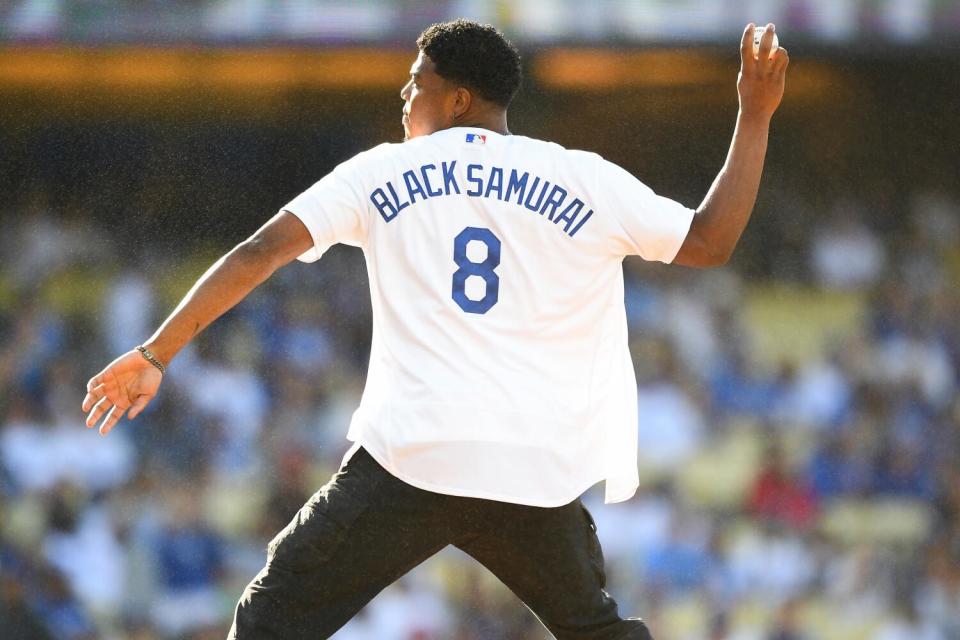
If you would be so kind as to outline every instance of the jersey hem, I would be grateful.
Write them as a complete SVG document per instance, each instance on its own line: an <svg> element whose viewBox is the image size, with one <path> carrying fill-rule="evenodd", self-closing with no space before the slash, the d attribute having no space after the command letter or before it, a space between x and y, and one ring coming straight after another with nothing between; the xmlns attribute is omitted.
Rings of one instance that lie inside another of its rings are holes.
<svg viewBox="0 0 960 640"><path fill-rule="evenodd" d="M445 487L413 478L404 473L397 471L392 465L388 464L382 456L365 443L359 439L354 442L357 447L363 447L385 470L398 479L412 486L438 494L470 498L484 499L536 507L552 508L563 506L577 499L591 487L605 479L601 478L592 481L567 500L555 501L528 501L505 495L479 491L472 491Z"/></svg>

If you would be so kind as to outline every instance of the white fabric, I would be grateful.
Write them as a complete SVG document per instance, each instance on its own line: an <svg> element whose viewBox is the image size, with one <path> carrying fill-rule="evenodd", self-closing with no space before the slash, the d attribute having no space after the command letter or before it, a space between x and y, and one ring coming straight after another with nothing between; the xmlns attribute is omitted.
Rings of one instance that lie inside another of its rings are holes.
<svg viewBox="0 0 960 640"><path fill-rule="evenodd" d="M355 443L346 458L362 445L391 473L410 484L436 492L547 507L565 504L605 478L607 503L631 498L637 486L637 398L623 302L622 258L633 253L649 260L672 262L686 235L695 212L656 194L624 170L591 153L567 150L553 143L470 128L452 128L400 144L384 144L348 160L283 208L303 220L316 245L299 259L310 263L336 242L363 247L369 273L374 325L367 385L347 437ZM469 227L483 237L465 242L465 256L455 263L455 239ZM496 302L482 313L464 311L488 293L496 285ZM477 267L498 242L500 247L497 267ZM456 272L462 276L480 270L461 282L458 302Z"/></svg>

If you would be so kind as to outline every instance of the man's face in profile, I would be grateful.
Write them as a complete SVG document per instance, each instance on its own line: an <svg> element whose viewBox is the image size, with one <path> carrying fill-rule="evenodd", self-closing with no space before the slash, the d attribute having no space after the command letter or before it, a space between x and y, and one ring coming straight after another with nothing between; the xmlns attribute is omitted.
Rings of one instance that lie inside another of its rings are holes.
<svg viewBox="0 0 960 640"><path fill-rule="evenodd" d="M453 109L456 96L456 86L436 73L435 63L421 51L410 70L410 78L401 91L401 97L404 101L402 121L406 140L433 133L449 126L452 122Z"/></svg>

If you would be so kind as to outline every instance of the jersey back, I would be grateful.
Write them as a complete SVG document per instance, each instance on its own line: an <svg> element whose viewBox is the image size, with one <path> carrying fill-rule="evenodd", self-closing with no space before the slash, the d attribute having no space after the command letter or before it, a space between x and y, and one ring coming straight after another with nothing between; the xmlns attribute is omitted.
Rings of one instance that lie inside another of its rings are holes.
<svg viewBox="0 0 960 640"><path fill-rule="evenodd" d="M336 241L361 246L367 259L373 314L372 347L366 389L347 436L399 478L430 491L543 506L567 504L596 482L607 478L607 501L627 499L636 488L636 387L628 350L621 262L627 254L667 262L674 258L689 228L693 211L657 195L624 170L592 153L568 150L548 142L472 128L453 128L403 143L381 145L346 162L283 208L298 216L310 231L316 246L300 259L315 260Z"/></svg>

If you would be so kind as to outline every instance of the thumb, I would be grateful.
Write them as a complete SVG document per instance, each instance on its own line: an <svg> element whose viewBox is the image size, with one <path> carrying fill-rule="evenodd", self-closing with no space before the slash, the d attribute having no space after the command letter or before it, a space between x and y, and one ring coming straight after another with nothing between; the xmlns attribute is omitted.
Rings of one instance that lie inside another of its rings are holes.
<svg viewBox="0 0 960 640"><path fill-rule="evenodd" d="M128 412L128 418L132 420L137 417L148 404L152 398L152 395L146 394L141 394L135 399Z"/></svg>

